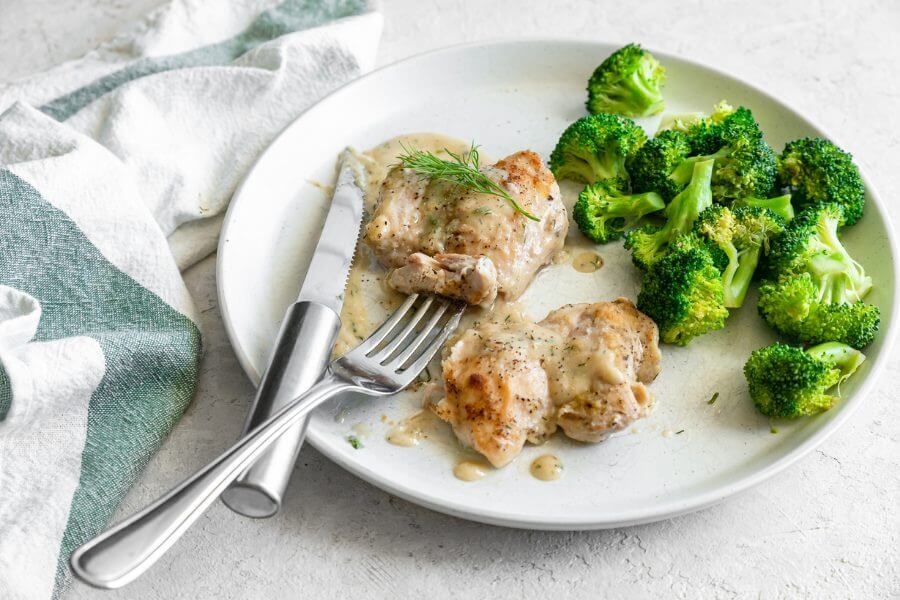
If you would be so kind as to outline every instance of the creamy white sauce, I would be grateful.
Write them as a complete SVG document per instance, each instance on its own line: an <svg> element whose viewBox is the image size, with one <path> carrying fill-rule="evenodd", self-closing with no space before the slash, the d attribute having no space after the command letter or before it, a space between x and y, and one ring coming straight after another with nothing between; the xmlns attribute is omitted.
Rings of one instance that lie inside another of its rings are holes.
<svg viewBox="0 0 900 600"><path fill-rule="evenodd" d="M584 273L592 273L603 267L604 262L603 258L595 252L589 251L584 251L575 255L572 261L572 266L576 271Z"/></svg>
<svg viewBox="0 0 900 600"><path fill-rule="evenodd" d="M341 315L342 326L332 356L341 356L371 334L384 319L399 306L404 297L385 284L388 272L374 257L366 244L360 240L357 247L346 290ZM403 151L402 146L442 154L445 148L453 152L468 150L469 143L444 135L431 133L414 133L393 138L359 155L366 168L365 208L367 214L371 214L377 201L382 182L390 169L397 162L397 158ZM309 182L317 187L326 188L315 182Z"/></svg>
<svg viewBox="0 0 900 600"><path fill-rule="evenodd" d="M476 481L484 478L492 467L486 463L481 461L475 461L465 460L460 462L454 467L453 472L455 477L463 481L470 482Z"/></svg>
<svg viewBox="0 0 900 600"><path fill-rule="evenodd" d="M392 444L404 447L410 447L417 446L424 440L430 437L436 425L436 417L428 410L422 410L403 420L390 429L386 436L386 440Z"/></svg>
<svg viewBox="0 0 900 600"><path fill-rule="evenodd" d="M550 454L546 454L535 459L530 466L530 472L533 477L542 481L554 481L560 479L563 471L563 466L561 461L555 456Z"/></svg>

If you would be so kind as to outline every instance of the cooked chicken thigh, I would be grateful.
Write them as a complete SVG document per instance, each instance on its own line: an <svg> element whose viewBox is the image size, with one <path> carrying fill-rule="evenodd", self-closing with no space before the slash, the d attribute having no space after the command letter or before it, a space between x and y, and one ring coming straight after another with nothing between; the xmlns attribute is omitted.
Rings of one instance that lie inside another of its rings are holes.
<svg viewBox="0 0 900 600"><path fill-rule="evenodd" d="M477 257L461 254L437 254L433 257L418 252L410 255L405 265L392 271L388 278L388 284L401 293L428 292L460 299L469 304L492 304L498 293L497 272L491 260L483 256Z"/></svg>
<svg viewBox="0 0 900 600"><path fill-rule="evenodd" d="M447 255L465 255L476 261L485 259L493 264L493 274L489 268L478 268L478 289L490 291L493 287L507 299L515 299L525 290L539 269L550 261L553 255L562 248L568 228L568 220L557 183L538 155L527 150L515 153L491 166L482 167L482 171L509 192L523 208L538 217L539 221L530 220L515 210L504 198L475 192L449 183L423 180L413 171L396 167L389 172L382 185L372 219L366 227L365 239L376 255L386 266L398 269L410 267L389 281L404 292L417 291L435 292L460 298L475 304L489 304L494 298L490 293L466 295L467 286L454 284L459 280L460 257L447 262ZM435 258L437 264L426 263L417 253ZM450 271L444 275L427 273L428 268ZM443 286L444 280L454 283Z"/></svg>
<svg viewBox="0 0 900 600"><path fill-rule="evenodd" d="M660 357L657 326L627 299L620 298L613 302L563 306L536 325L523 317L499 317L465 332L443 352L443 372L446 396L431 407L437 415L450 423L460 441L481 453L495 466L503 466L519 454L526 441L537 443L560 427L569 437L586 442L597 442L648 414L652 406L651 396L646 387L659 373Z"/></svg>

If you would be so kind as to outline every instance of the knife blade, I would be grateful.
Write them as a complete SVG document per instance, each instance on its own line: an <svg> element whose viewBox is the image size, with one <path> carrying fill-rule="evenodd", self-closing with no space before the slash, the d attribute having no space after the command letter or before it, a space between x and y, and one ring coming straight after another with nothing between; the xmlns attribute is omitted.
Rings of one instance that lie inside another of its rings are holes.
<svg viewBox="0 0 900 600"><path fill-rule="evenodd" d="M364 193L359 182L365 179L365 169L353 151L348 148L340 154L340 168L331 203L320 237L297 300L319 302L340 314L344 291L349 274L363 215Z"/></svg>
<svg viewBox="0 0 900 600"><path fill-rule="evenodd" d="M348 148L340 154L338 176L331 203L318 242L296 301L287 310L242 434L250 431L316 382L327 365L341 325L339 316L356 246L363 215L366 172L356 153ZM277 513L305 435L306 420L288 431L223 493L222 500L234 511L249 517L268 517Z"/></svg>

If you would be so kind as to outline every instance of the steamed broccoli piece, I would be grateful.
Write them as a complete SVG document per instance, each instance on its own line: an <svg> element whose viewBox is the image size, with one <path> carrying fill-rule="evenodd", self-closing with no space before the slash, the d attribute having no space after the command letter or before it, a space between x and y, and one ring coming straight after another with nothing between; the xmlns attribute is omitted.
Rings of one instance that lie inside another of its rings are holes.
<svg viewBox="0 0 900 600"><path fill-rule="evenodd" d="M787 188L792 192L797 208L801 210L809 206L824 203L838 203L844 207L846 225L852 225L860 219L863 213L865 198L865 190L860 173L851 156L827 140L819 138L811 139L807 138L791 142L786 145L778 163L778 184Z"/></svg>
<svg viewBox="0 0 900 600"><path fill-rule="evenodd" d="M816 414L829 409L840 396L827 393L829 389L843 382L855 372L866 358L862 353L846 345L835 342L827 342L805 350L779 343L755 350L751 355L744 367L744 374L749 386L750 395L759 411L765 415L778 418L792 418Z"/></svg>
<svg viewBox="0 0 900 600"><path fill-rule="evenodd" d="M716 201L726 203L748 196L766 196L772 191L775 181L777 160L774 152L764 140L760 129L749 110L742 107L725 117L719 122L709 119L690 127L686 135L691 147L691 155L669 176L677 185L685 180L692 161L715 159L716 163L712 181L713 195Z"/></svg>
<svg viewBox="0 0 900 600"><path fill-rule="evenodd" d="M686 135L680 131L668 130L661 132L649 140L628 159L627 166L633 189L638 192L657 191L665 200L670 200L683 188L687 181L678 181L670 177L679 165L684 162L690 151L690 144ZM687 175L688 181L692 172L692 166Z"/></svg>
<svg viewBox="0 0 900 600"><path fill-rule="evenodd" d="M862 349L874 339L880 324L880 310L862 300L872 288L872 281L860 264L851 257L838 238L838 228L843 224L844 210L838 204L823 204L808 208L800 213L773 244L768 259L767 280L759 289L759 312L770 326L794 341L808 343L838 341Z"/></svg>
<svg viewBox="0 0 900 600"><path fill-rule="evenodd" d="M664 102L660 89L665 77L665 69L651 54L636 44L629 44L618 50L608 57L598 66L589 79L587 88L588 98L586 105L588 112L593 114L602 113L611 113L637 117L655 114L664 109Z"/></svg>
<svg viewBox="0 0 900 600"><path fill-rule="evenodd" d="M713 204L710 184L713 168L713 161L704 161L694 164L693 176L688 186L673 199L665 209L666 223L662 226L649 225L630 231L626 236L625 247L632 251L632 258L635 265L645 270L668 253L671 245L678 237L690 232L700 213Z"/></svg>
<svg viewBox="0 0 900 600"><path fill-rule="evenodd" d="M865 274L864 268L852 258L839 239L838 232L845 219L845 210L839 204L823 204L805 209L794 219L773 245L768 261L768 279L774 279L786 274L810 273L820 287L818 298L832 303L851 302L862 299L871 289L873 280Z"/></svg>
<svg viewBox="0 0 900 600"><path fill-rule="evenodd" d="M596 243L606 243L620 238L624 232L634 226L643 216L666 208L662 198L654 192L630 195L621 191L627 188L627 182L620 179L604 179L585 187L574 206L573 219L583 234Z"/></svg>
<svg viewBox="0 0 900 600"><path fill-rule="evenodd" d="M864 348L875 338L880 324L880 311L876 306L860 301L845 303L829 303L818 300L819 286L810 272L797 275L785 275L774 281L767 282L760 286L758 308L760 313L770 326L786 337L800 343L819 343L825 340L836 340L856 348Z"/></svg>
<svg viewBox="0 0 900 600"><path fill-rule="evenodd" d="M684 346L695 337L724 326L728 313L724 306L723 287L720 271L716 266L710 253L701 248L689 248L675 251L657 261L645 274L642 288L637 301L637 307L657 323L662 341Z"/></svg>
<svg viewBox="0 0 900 600"><path fill-rule="evenodd" d="M791 221L795 215L794 209L791 203L791 194L785 194L780 196L771 198L747 197L741 198L734 201L731 206L736 207L745 206L763 208L768 209L783 219L787 223Z"/></svg>
<svg viewBox="0 0 900 600"><path fill-rule="evenodd" d="M629 161L628 167L633 179L634 189L641 191L656 191L667 199L672 197L689 182L695 162L716 160L712 180L712 190L715 201L726 203L747 196L764 196L769 194L774 185L776 169L776 156L763 138L761 130L748 109L742 107L735 109L721 102L711 116L688 122L675 121L672 129L663 131L645 144Z"/></svg>
<svg viewBox="0 0 900 600"><path fill-rule="evenodd" d="M724 100L715 106L712 114L708 117L683 124L680 128L688 137L691 144L691 155L706 155L714 153L723 147L741 139L753 140L763 138L762 131L749 109L742 107L734 108Z"/></svg>
<svg viewBox="0 0 900 600"><path fill-rule="evenodd" d="M728 266L730 260L727 254L718 246L705 237L697 233L696 229L691 232L675 239L670 246L670 253L695 249L701 250L709 254L712 260L714 265L720 273L723 273Z"/></svg>
<svg viewBox="0 0 900 600"><path fill-rule="evenodd" d="M625 159L636 151L647 140L643 130L628 118L609 114L596 114L581 118L569 126L562 134L550 157L549 165L557 180L570 179L587 183L592 183L601 179L618 178L626 176L625 167Z"/></svg>
<svg viewBox="0 0 900 600"><path fill-rule="evenodd" d="M784 230L784 223L782 219L766 209L743 207L732 210L723 206L715 205L704 211L695 225L695 230L714 244L727 256L728 262L723 271L724 305L729 308L736 308L742 305L763 251L768 249L770 239L778 236Z"/></svg>

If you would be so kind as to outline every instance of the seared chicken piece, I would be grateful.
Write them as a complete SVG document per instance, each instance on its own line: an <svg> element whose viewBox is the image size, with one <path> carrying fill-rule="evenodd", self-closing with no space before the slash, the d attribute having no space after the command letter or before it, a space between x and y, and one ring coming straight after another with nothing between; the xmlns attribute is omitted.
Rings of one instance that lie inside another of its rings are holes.
<svg viewBox="0 0 900 600"><path fill-rule="evenodd" d="M548 374L542 367L543 353L537 350L532 337L551 335L553 344L562 343L557 335L532 323L518 322L513 325L501 321L485 323L462 334L458 340L444 350L443 369L446 397L431 407L439 417L451 424L459 441L483 454L495 467L504 466L520 453L526 441L538 443L555 430Z"/></svg>
<svg viewBox="0 0 900 600"><path fill-rule="evenodd" d="M526 441L538 443L559 426L568 436L581 441L597 442L648 414L652 406L651 396L646 387L659 373L660 357L657 326L627 299L621 298L613 302L564 306L536 324L522 318L497 318L467 331L443 351L443 371L446 396L431 407L437 415L450 423L461 442L481 453L495 466L503 466L519 454Z"/></svg>
<svg viewBox="0 0 900 600"><path fill-rule="evenodd" d="M495 300L498 290L497 273L493 263L485 256L477 257L460 254L437 254L433 258L423 253L413 253L405 265L392 271L388 279L388 284L401 293L428 292L460 299L469 304L482 305L490 305Z"/></svg>
<svg viewBox="0 0 900 600"><path fill-rule="evenodd" d="M420 253L436 258L441 267L452 272L442 277L455 281L454 268L435 255L462 255L491 262L496 272L498 293L508 299L515 299L525 290L539 269L550 261L553 255L562 248L568 228L568 220L557 183L538 155L528 150L515 153L491 166L482 167L482 171L509 192L523 208L541 220L533 221L516 211L505 199L442 182L422 180L414 171L397 167L390 171L382 185L372 219L366 227L365 239L376 255L386 266L399 269L411 264L411 268L390 281L403 286L402 291L432 291L470 301L457 293L466 291L465 286L448 285L443 291L434 284L441 276L413 276L422 270L423 260L413 255ZM493 300L487 295L479 303L486 304Z"/></svg>
<svg viewBox="0 0 900 600"><path fill-rule="evenodd" d="M568 437L585 442L598 442L647 415L652 407L652 396L644 385L654 380L660 371L660 353L658 345L658 330L656 324L624 297L613 302L565 306L553 312L540 324L559 333L567 341L562 360L547 359L547 368L555 374L551 379L550 393L557 405L556 422Z"/></svg>

